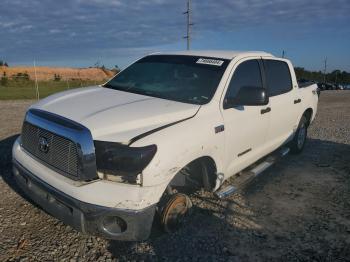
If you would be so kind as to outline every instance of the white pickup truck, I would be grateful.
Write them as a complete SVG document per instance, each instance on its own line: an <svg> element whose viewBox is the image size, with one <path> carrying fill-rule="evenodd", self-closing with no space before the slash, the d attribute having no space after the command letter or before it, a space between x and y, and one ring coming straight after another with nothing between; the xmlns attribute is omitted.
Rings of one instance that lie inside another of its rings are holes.
<svg viewBox="0 0 350 262"><path fill-rule="evenodd" d="M316 84L299 88L292 64L288 61L263 52L207 51L185 51L172 53L154 54L142 58L123 70L104 85L72 90L50 96L31 106L25 116L21 135L13 145L13 172L18 184L26 194L45 210L69 225L83 232L112 239L127 240L139 240L148 238L154 217L159 217L161 223L168 232L174 230L192 205L185 192L189 189L203 188L223 196L228 192L234 191L234 187L223 187L223 181L253 166L254 175L265 169L269 162L261 162L264 158L282 147L288 146L293 153L300 153L304 147L308 126L314 119L317 109L318 98Z"/></svg>

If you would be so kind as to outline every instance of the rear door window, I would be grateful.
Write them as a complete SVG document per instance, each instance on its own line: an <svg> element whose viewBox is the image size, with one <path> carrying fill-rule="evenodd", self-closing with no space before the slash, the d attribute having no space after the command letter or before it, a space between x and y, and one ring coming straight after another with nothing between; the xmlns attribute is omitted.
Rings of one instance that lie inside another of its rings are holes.
<svg viewBox="0 0 350 262"><path fill-rule="evenodd" d="M274 60L263 60L264 62L264 66L266 78L267 87L268 87L270 97L280 95L288 92L292 90L292 82L289 67L287 63L282 61Z"/></svg>

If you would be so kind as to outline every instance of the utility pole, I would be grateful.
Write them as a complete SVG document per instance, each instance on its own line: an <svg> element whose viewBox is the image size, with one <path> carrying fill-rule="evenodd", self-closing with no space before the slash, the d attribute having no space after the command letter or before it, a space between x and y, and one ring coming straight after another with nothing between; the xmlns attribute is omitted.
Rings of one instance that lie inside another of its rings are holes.
<svg viewBox="0 0 350 262"><path fill-rule="evenodd" d="M37 77L36 64L35 59L33 65L34 65L35 81L36 97L38 101L40 98L39 89Z"/></svg>
<svg viewBox="0 0 350 262"><path fill-rule="evenodd" d="M338 70L336 70L335 83L336 84L337 84L338 74Z"/></svg>
<svg viewBox="0 0 350 262"><path fill-rule="evenodd" d="M326 77L327 63L327 57L325 57L324 64L324 83L326 83Z"/></svg>
<svg viewBox="0 0 350 262"><path fill-rule="evenodd" d="M187 20L187 35L183 38L187 39L187 50L190 50L191 38L191 26L193 26L193 23L191 23L191 0L187 0L187 11L182 14L186 14Z"/></svg>
<svg viewBox="0 0 350 262"><path fill-rule="evenodd" d="M282 58L286 57L285 56L285 50L283 50L282 53Z"/></svg>

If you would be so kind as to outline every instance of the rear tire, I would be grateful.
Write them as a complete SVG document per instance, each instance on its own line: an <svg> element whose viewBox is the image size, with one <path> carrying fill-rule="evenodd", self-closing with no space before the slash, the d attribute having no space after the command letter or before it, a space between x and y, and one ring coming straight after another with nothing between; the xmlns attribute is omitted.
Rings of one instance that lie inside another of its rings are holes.
<svg viewBox="0 0 350 262"><path fill-rule="evenodd" d="M307 120L305 116L303 115L299 123L298 128L296 131L293 139L289 144L290 149L292 154L298 154L302 152L304 148L306 142L307 136Z"/></svg>

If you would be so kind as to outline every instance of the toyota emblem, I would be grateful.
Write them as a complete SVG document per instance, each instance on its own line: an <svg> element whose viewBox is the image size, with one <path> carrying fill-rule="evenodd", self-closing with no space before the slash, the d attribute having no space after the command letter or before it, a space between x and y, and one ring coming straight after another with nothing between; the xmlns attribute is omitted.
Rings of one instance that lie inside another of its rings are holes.
<svg viewBox="0 0 350 262"><path fill-rule="evenodd" d="M49 150L49 143L47 139L48 138L43 137L39 137L39 150L44 153L47 153Z"/></svg>

